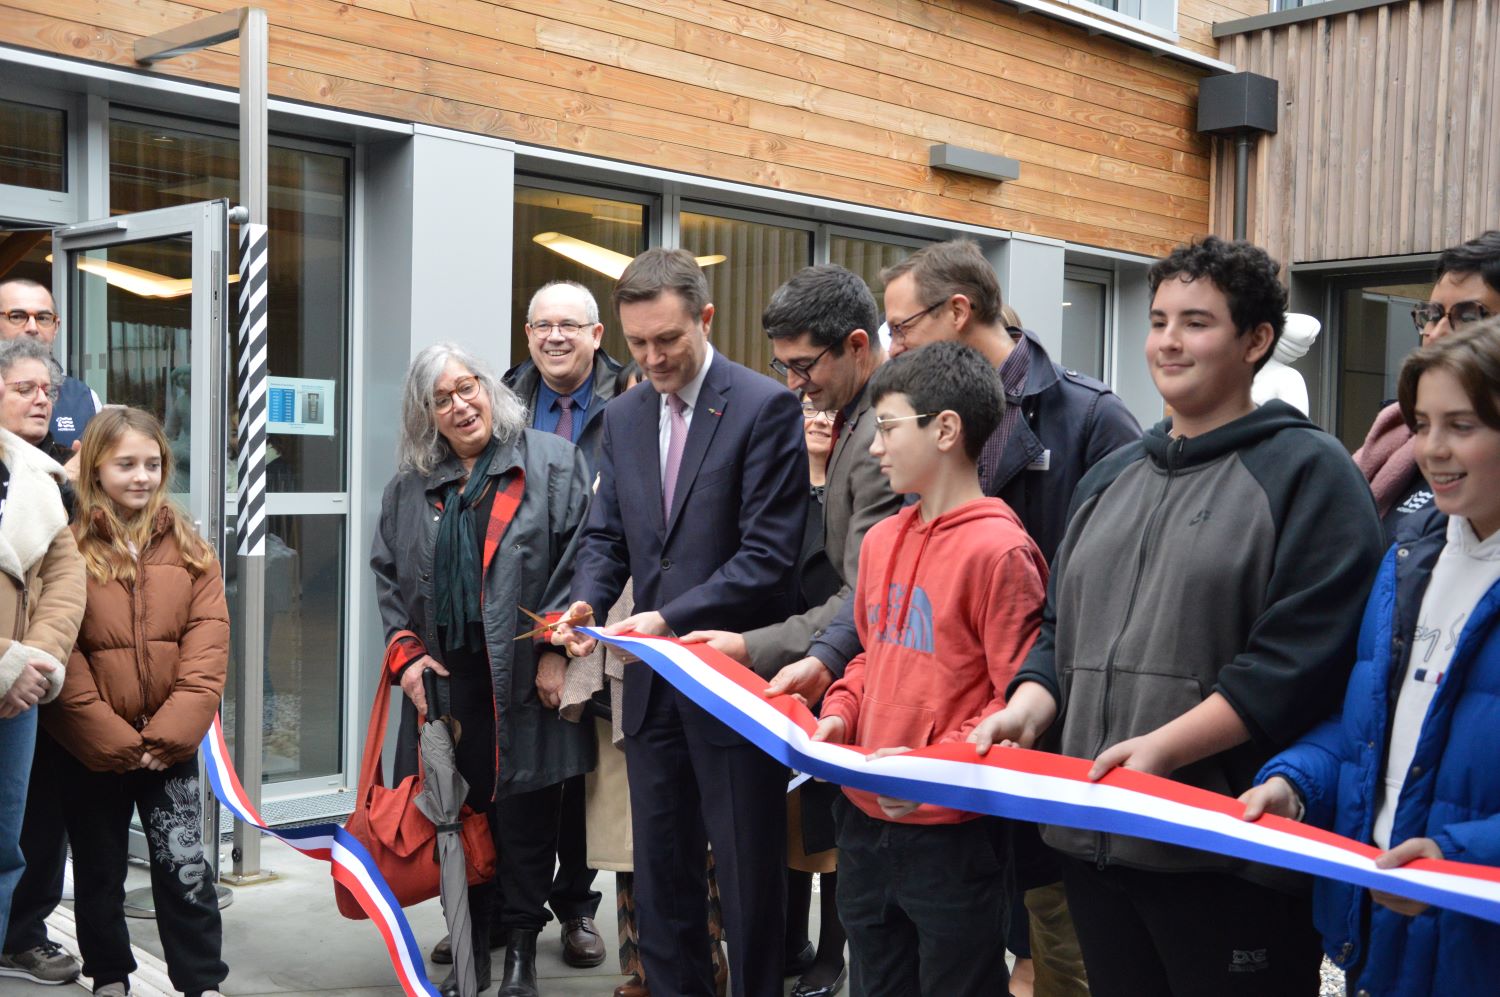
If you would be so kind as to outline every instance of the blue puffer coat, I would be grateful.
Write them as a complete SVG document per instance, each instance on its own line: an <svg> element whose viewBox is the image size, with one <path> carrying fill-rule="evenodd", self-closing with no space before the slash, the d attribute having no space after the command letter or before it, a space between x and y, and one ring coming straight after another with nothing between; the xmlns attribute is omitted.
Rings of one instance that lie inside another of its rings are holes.
<svg viewBox="0 0 1500 997"><path fill-rule="evenodd" d="M1367 605L1342 714L1326 722L1265 765L1256 783L1279 774L1293 783L1305 797L1306 822L1370 844L1399 679L1404 676L1421 601L1446 538L1447 518L1434 509L1405 524L1385 559ZM1450 666L1431 704L1397 808L1391 840L1395 844L1413 837L1432 837L1448 860L1500 866L1500 627L1500 587L1497 583L1477 603L1463 629ZM1373 903L1365 889L1321 878L1315 884L1314 916L1330 958L1350 973L1350 992L1373 997L1493 993L1500 982L1500 925L1434 907L1412 919Z"/></svg>

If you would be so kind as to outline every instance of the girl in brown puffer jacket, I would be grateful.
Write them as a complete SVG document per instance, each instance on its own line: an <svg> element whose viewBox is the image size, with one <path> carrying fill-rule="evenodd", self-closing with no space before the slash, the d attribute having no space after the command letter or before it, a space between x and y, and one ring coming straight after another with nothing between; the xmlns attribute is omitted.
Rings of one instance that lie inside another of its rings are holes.
<svg viewBox="0 0 1500 997"><path fill-rule="evenodd" d="M93 978L96 994L124 995L134 966L123 908L130 813L137 809L149 843L153 898L170 979L188 997L216 993L228 971L221 959L221 922L202 842L196 749L217 711L225 679L229 647L229 625L221 572L212 551L167 496L172 454L159 421L147 412L108 407L88 423L80 451L78 546L87 567L87 606L77 645L69 660L62 694L41 722L69 753L61 767L65 819L74 854L78 938L86 975Z"/></svg>

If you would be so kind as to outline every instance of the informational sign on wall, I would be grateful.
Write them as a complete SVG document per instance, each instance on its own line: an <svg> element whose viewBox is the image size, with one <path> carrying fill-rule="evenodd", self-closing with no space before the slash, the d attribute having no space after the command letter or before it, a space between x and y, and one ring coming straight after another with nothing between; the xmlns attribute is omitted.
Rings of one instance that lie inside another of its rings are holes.
<svg viewBox="0 0 1500 997"><path fill-rule="evenodd" d="M335 380L267 376L269 433L330 436L334 435Z"/></svg>

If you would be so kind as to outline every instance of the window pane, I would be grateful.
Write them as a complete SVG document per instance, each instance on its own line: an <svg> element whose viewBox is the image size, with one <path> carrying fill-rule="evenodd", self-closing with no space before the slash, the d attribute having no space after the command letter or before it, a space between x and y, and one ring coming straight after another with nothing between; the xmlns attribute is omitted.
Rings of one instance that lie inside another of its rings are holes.
<svg viewBox="0 0 1500 997"><path fill-rule="evenodd" d="M86 381L103 402L151 411L163 424L174 460L172 491L187 494L189 487L191 448L191 389L192 247L188 237L174 237L84 251L77 256L74 307L85 355L98 358L102 364L85 371Z"/></svg>
<svg viewBox="0 0 1500 997"><path fill-rule="evenodd" d="M1102 283L1071 278L1064 278L1063 337L1060 363L1067 368L1102 380L1108 285Z"/></svg>
<svg viewBox="0 0 1500 997"><path fill-rule="evenodd" d="M39 107L0 100L0 184L62 192L66 190L66 113L59 109Z"/></svg>
<svg viewBox="0 0 1500 997"><path fill-rule="evenodd" d="M646 249L645 206L587 195L518 186L516 190L513 256L513 299L510 334L512 363L519 363L529 356L525 331L526 309L533 294L551 280L575 280L589 289L598 302L605 327L604 349L622 363L630 359L610 303L614 284L625 263Z"/></svg>
<svg viewBox="0 0 1500 997"><path fill-rule="evenodd" d="M343 651L344 557L344 525L342 515L268 516L265 567L265 649L262 726L265 782L270 783L332 775L340 771L343 706L340 666ZM231 682L226 686L223 710L225 732L232 749L236 705L232 677L238 665L236 641L231 662ZM230 608L236 607L239 558L225 558Z"/></svg>
<svg viewBox="0 0 1500 997"><path fill-rule="evenodd" d="M830 262L840 265L862 277L875 296L880 312L884 311L882 300L883 283L878 276L883 269L898 262L915 251L912 247L880 241L833 235L830 239Z"/></svg>
<svg viewBox="0 0 1500 997"><path fill-rule="evenodd" d="M1340 296L1339 335L1341 358L1339 404L1337 416L1338 436L1351 452L1359 447L1384 402L1394 399L1398 372L1406 356L1420 344L1410 313L1413 306L1427 301L1433 285L1429 282L1400 283L1398 279L1382 278L1380 285L1346 288Z"/></svg>
<svg viewBox="0 0 1500 997"><path fill-rule="evenodd" d="M772 292L800 269L811 264L812 237L809 231L686 212L681 215L681 245L696 256L724 255L725 261L705 266L715 310L711 339L715 349L757 372L766 373L773 353L759 321Z"/></svg>
<svg viewBox="0 0 1500 997"><path fill-rule="evenodd" d="M348 160L340 156L272 146L269 155L269 373L318 396L318 420L299 410L300 422L271 425L267 486L271 491L336 492L345 490L346 335L345 320L348 212ZM238 202L238 143L233 140L154 125L117 121L111 123L110 204L115 215L223 197ZM231 226L231 274L238 267L238 230ZM237 337L231 317L231 341L237 362ZM231 284L231 316L237 307L235 285ZM238 364L230 363L231 381Z"/></svg>

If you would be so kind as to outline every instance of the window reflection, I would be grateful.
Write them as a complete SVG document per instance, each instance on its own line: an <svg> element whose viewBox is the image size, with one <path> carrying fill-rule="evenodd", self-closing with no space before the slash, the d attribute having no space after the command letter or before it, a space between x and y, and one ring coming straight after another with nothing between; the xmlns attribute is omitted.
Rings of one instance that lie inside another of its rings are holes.
<svg viewBox="0 0 1500 997"><path fill-rule="evenodd" d="M837 235L830 237L830 262L840 265L859 275L869 287L879 303L883 292L883 283L878 276L883 269L900 261L916 250L912 247L888 242Z"/></svg>
<svg viewBox="0 0 1500 997"><path fill-rule="evenodd" d="M1107 272L1072 266L1064 280L1064 299L1062 311L1062 342L1060 361L1064 367L1103 380L1105 344L1112 276Z"/></svg>
<svg viewBox="0 0 1500 997"><path fill-rule="evenodd" d="M342 626L344 539L342 516L267 516L265 632L266 661L263 679L262 735L265 782L274 783L329 775L339 771L343 710L343 690L339 666L343 652ZM225 733L232 750L236 701L232 681L226 688L223 711ZM238 587L238 558L226 558L228 596L233 607ZM238 668L238 642L232 644L231 670Z"/></svg>
<svg viewBox="0 0 1500 997"><path fill-rule="evenodd" d="M271 431L266 482L270 491L337 492L345 490L346 456L343 443L347 338L345 331L348 206L348 160L343 156L271 145L268 182L270 244L268 302L268 369L272 376L329 380L336 384L327 432L306 434ZM218 198L238 202L238 144L236 140L151 124L117 119L111 122L110 203L113 214L160 208ZM176 276L171 258L142 256L130 264L150 278ZM120 310L109 314L138 322L133 312L150 313L149 299L125 291ZM230 397L234 397L238 354L237 336L231 332ZM238 270L238 231L231 226L230 273ZM231 316L238 301L231 283Z"/></svg>
<svg viewBox="0 0 1500 997"><path fill-rule="evenodd" d="M711 340L715 348L750 369L769 374L768 365L773 355L761 324L761 315L774 290L812 260L812 233L806 230L683 211L681 218L681 245L696 256L723 255L726 261L705 268L715 309Z"/></svg>
<svg viewBox="0 0 1500 997"><path fill-rule="evenodd" d="M0 99L0 184L61 192L66 190L66 113L59 109L33 106Z"/></svg>
<svg viewBox="0 0 1500 997"><path fill-rule="evenodd" d="M1359 447L1383 404L1395 398L1398 372L1407 355L1420 344L1409 313L1415 304L1427 302L1434 284L1424 275L1412 274L1407 283L1401 276L1383 277L1360 286L1344 287L1339 297L1340 384L1337 429L1340 439L1351 452Z"/></svg>
<svg viewBox="0 0 1500 997"><path fill-rule="evenodd" d="M526 308L533 293L550 281L561 279L577 281L589 289L599 304L605 328L604 349L621 362L630 358L610 305L615 279L614 267L622 256L627 261L647 249L645 206L588 195L521 186L516 187L513 253L513 292L509 334L512 364L521 362L529 356L525 330Z"/></svg>

